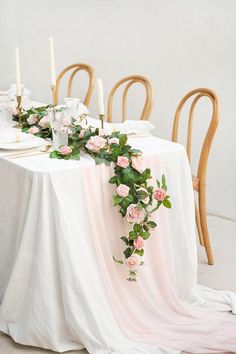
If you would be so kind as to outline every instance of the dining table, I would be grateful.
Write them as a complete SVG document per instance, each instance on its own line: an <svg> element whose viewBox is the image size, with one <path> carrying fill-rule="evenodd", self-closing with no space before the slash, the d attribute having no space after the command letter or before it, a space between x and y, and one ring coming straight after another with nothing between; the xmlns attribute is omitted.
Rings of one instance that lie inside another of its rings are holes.
<svg viewBox="0 0 236 354"><path fill-rule="evenodd" d="M139 269L137 282L127 282L127 269L113 260L122 258L123 246L120 237L129 232L129 225L112 203L115 187L107 182L113 174L114 165L97 164L89 155L82 153L79 161L51 159L48 152L11 157L0 149L0 330L12 337L15 342L61 352L86 349L92 354L171 354L184 352L197 353L236 352L236 294L229 291L219 291L199 285L197 281L197 241L195 221L194 196L190 166L184 146L152 135L143 136L133 135L127 140L133 148L142 150L145 164L152 172L151 184L165 175L172 206L170 210L161 206L152 219L158 224L145 244L144 265Z"/></svg>

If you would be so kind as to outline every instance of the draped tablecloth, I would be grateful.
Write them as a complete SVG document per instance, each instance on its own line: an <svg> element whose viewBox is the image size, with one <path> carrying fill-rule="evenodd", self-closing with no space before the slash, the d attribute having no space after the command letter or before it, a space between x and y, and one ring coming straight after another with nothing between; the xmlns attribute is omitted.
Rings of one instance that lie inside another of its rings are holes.
<svg viewBox="0 0 236 354"><path fill-rule="evenodd" d="M138 282L127 282L127 269L113 261L112 256L121 258L123 247L120 237L127 233L129 225L120 215L117 208L112 206L113 185L107 184L115 166L95 165L90 157L83 155L80 161L51 160L45 155L14 159L0 158L0 330L10 335L16 342L55 350L61 352L85 347L91 354L144 354L175 353L186 351L195 353L236 352L236 315L236 295L230 292L213 290L196 285L197 260L193 192L189 164L184 148L180 145L152 137L130 139L130 145L142 149L146 166L151 168L154 181L165 173L173 209L160 208L154 219L159 225L145 243L145 265L139 268Z"/></svg>

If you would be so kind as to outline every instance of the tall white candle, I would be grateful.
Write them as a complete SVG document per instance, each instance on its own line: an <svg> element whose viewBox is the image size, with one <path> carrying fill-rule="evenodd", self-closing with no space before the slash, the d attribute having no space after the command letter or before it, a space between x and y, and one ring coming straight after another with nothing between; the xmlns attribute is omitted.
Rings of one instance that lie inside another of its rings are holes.
<svg viewBox="0 0 236 354"><path fill-rule="evenodd" d="M55 62L54 45L53 37L49 37L48 39L49 39L50 58L50 64L51 80L51 85L54 86L56 85L56 79Z"/></svg>
<svg viewBox="0 0 236 354"><path fill-rule="evenodd" d="M21 96L21 88L20 71L20 66L19 51L19 47L16 47L16 94L17 96Z"/></svg>
<svg viewBox="0 0 236 354"><path fill-rule="evenodd" d="M97 79L98 96L98 103L99 115L104 115L104 97L103 88L103 84L101 79Z"/></svg>

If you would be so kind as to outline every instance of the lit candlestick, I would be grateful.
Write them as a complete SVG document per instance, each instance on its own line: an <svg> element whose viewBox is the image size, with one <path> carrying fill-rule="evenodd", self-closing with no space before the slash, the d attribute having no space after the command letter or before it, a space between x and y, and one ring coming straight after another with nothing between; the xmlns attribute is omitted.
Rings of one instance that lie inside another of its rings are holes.
<svg viewBox="0 0 236 354"><path fill-rule="evenodd" d="M104 115L104 97L103 88L103 84L101 79L97 79L98 95L98 103L99 115L105 116Z"/></svg>
<svg viewBox="0 0 236 354"><path fill-rule="evenodd" d="M50 56L50 64L51 80L51 85L54 86L56 85L56 79L55 62L54 46L54 42L52 37L47 38L49 39Z"/></svg>
<svg viewBox="0 0 236 354"><path fill-rule="evenodd" d="M16 47L16 96L21 96L21 88L20 71L20 66L19 51L19 47Z"/></svg>

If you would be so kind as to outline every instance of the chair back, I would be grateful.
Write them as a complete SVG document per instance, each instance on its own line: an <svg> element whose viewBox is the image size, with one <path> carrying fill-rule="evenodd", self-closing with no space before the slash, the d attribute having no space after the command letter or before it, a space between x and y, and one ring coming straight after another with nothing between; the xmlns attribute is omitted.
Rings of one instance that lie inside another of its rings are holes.
<svg viewBox="0 0 236 354"><path fill-rule="evenodd" d="M179 122L181 111L184 105L188 100L188 99L193 98L190 108L188 125L187 134L187 154L190 162L191 152L192 132L194 112L197 104L202 97L208 97L212 105L212 114L210 123L207 131L205 137L201 150L200 157L198 164L198 168L197 177L199 178L199 182L205 183L207 163L210 150L215 133L219 122L220 116L220 111L219 100L217 94L213 90L206 88L200 88L191 91L183 97L178 106L175 115L174 119L174 123L172 133L172 141L177 143L178 136L178 132Z"/></svg>
<svg viewBox="0 0 236 354"><path fill-rule="evenodd" d="M113 105L113 99L115 94L117 90L122 84L127 83L124 89L122 99L122 121L123 123L126 119L127 107L127 95L128 91L133 84L139 83L143 85L146 91L146 97L143 109L140 118L142 120L148 120L152 109L153 103L153 91L151 82L145 77L143 76L137 75L133 75L124 78L117 82L115 86L112 89L110 93L108 103L107 120L108 122L112 122Z"/></svg>
<svg viewBox="0 0 236 354"><path fill-rule="evenodd" d="M72 93L73 80L76 74L81 71L85 71L88 75L89 79L88 86L85 97L83 102L85 106L88 106L90 101L91 96L94 88L95 79L94 70L90 65L86 64L72 64L61 71L56 80L56 84L54 96L54 105L58 105L58 98L60 83L65 74L69 71L71 71L71 73L69 77L67 89L67 97L71 97Z"/></svg>

